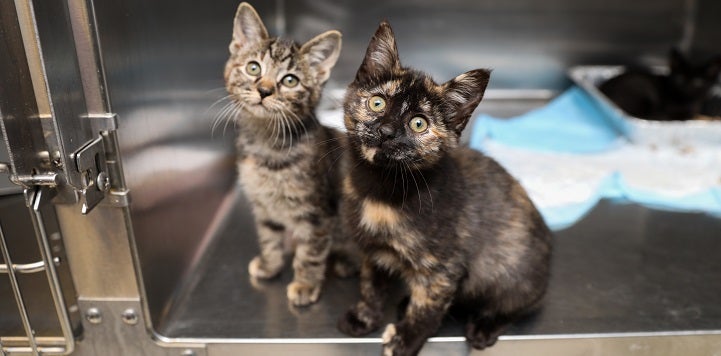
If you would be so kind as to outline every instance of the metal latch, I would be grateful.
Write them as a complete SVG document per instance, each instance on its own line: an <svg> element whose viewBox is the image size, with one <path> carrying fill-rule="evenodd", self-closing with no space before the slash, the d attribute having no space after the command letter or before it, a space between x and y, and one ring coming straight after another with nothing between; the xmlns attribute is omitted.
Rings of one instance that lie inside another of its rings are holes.
<svg viewBox="0 0 721 356"><path fill-rule="evenodd" d="M99 137L85 145L73 154L76 169L81 175L81 182L82 186L80 191L82 206L81 210L82 214L87 214L104 198L105 192L109 190L110 184L102 136Z"/></svg>

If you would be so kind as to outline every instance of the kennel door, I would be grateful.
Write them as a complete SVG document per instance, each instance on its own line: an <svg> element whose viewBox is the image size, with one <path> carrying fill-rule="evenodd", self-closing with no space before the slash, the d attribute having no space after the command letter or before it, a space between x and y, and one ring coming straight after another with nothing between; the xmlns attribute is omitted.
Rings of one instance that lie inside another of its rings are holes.
<svg viewBox="0 0 721 356"><path fill-rule="evenodd" d="M122 176L113 157L116 117L108 112L107 99L103 91L102 72L94 35L94 24L88 10L93 4L84 0L58 1L17 0L0 2L0 76L0 123L10 162L1 166L8 172L12 182L24 189L24 205L28 207L34 239L24 236L13 236L19 232L3 229L11 223L2 220L0 275L7 275L10 293L1 294L3 306L16 304L18 317L10 321L19 321L21 333L0 334L0 353L67 354L73 352L75 339L81 332L75 287L71 278L56 208L59 203L87 214L102 201L121 206L126 205ZM22 241L24 245L32 245L32 240L36 240L35 251L38 260L27 262L12 241ZM32 315L54 314L57 318L53 332L45 332ZM32 300L49 300L37 294L48 293L54 313L32 310ZM43 273L47 276L42 292L30 287L25 275ZM4 325L6 318L2 314L0 324Z"/></svg>

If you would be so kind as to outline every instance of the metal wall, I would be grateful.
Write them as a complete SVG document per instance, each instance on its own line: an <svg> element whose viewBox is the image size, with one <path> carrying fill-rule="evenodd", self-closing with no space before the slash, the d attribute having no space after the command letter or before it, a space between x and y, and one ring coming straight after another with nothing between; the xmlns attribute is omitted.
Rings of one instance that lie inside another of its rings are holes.
<svg viewBox="0 0 721 356"><path fill-rule="evenodd" d="M234 180L232 129L211 131L211 123L219 108L212 104L224 95L222 74L237 1L120 0L95 2L95 6L111 102L118 116L121 153L131 194L134 231L152 318L156 324L169 309L186 273L193 268L212 234L214 216ZM428 71L440 80L446 80L464 71L479 67L494 68L491 89L563 89L567 84L565 69L574 64L622 63L640 59L660 64L671 46L690 43L695 29L695 9L713 5L714 0L664 0L547 0L456 0L450 1L414 0L356 1L307 0L252 1L272 34L285 34L302 42L327 29L340 29L344 35L343 52L328 87L341 89L352 79L371 36L381 19L389 19L396 33L402 62ZM697 31L699 42L709 43L718 37L718 25L707 12L699 15L706 27Z"/></svg>
<svg viewBox="0 0 721 356"><path fill-rule="evenodd" d="M721 21L719 21L721 14L721 1L713 0L698 0L695 5L695 11L694 24L693 28L694 32L692 44L693 49L703 54L717 53L721 53Z"/></svg>
<svg viewBox="0 0 721 356"><path fill-rule="evenodd" d="M613 0L551 0L545 1L523 0L485 0L481 1L459 0L446 1L416 0L365 1L304 0L287 2L287 33L300 38L307 38L325 28L338 28L344 33L344 50L334 75L340 86L349 81L360 63L368 41L381 19L389 19L397 37L401 60L407 65L417 66L444 80L473 68L487 67L494 68L490 88L531 88L560 89L567 85L564 74L567 67L577 64L598 64L626 62L640 58L652 62L664 61L669 48L673 45L681 45L691 33L695 0L643 0L635 1Z"/></svg>

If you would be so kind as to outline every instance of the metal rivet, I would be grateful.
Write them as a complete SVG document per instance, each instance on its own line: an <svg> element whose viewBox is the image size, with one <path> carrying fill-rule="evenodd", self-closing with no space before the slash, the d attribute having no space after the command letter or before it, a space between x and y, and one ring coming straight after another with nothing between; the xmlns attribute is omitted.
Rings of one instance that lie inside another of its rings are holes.
<svg viewBox="0 0 721 356"><path fill-rule="evenodd" d="M189 349L185 349L181 354L181 356L196 356L196 354L193 350Z"/></svg>
<svg viewBox="0 0 721 356"><path fill-rule="evenodd" d="M104 172L100 172L97 177L96 181L98 189L103 192L107 191L110 187L110 180L108 175Z"/></svg>
<svg viewBox="0 0 721 356"><path fill-rule="evenodd" d="M138 320L138 316L135 310L130 308L124 311L121 315L122 320L127 324L129 325L133 325L137 324Z"/></svg>
<svg viewBox="0 0 721 356"><path fill-rule="evenodd" d="M102 321L102 315L99 309L97 308L89 308L86 312L86 320L92 324L100 324Z"/></svg>

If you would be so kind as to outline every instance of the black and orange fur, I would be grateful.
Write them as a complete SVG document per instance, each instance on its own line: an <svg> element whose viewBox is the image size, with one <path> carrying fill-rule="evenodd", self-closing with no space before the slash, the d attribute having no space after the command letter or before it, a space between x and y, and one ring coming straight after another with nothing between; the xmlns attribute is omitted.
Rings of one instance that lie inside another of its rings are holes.
<svg viewBox="0 0 721 356"><path fill-rule="evenodd" d="M524 190L498 163L480 153L458 145L460 134L483 95L490 75L488 70L480 69L469 71L443 84L437 84L426 74L401 66L391 27L384 21L372 38L363 62L346 95L344 109L349 145L349 169L343 181L343 197L341 213L345 227L361 246L363 261L361 269L361 300L340 318L338 326L341 331L357 337L381 328L383 306L391 274L400 277L408 287L410 298L401 321L387 326L383 335L383 355L415 355L439 327L444 316L452 304L468 311L466 337L473 347L481 349L493 344L509 323L539 304L547 286L551 249L551 234ZM422 133L409 128L409 120L418 117L425 119L429 125ZM378 112L370 109L368 102L374 95L385 99L385 108Z"/></svg>

